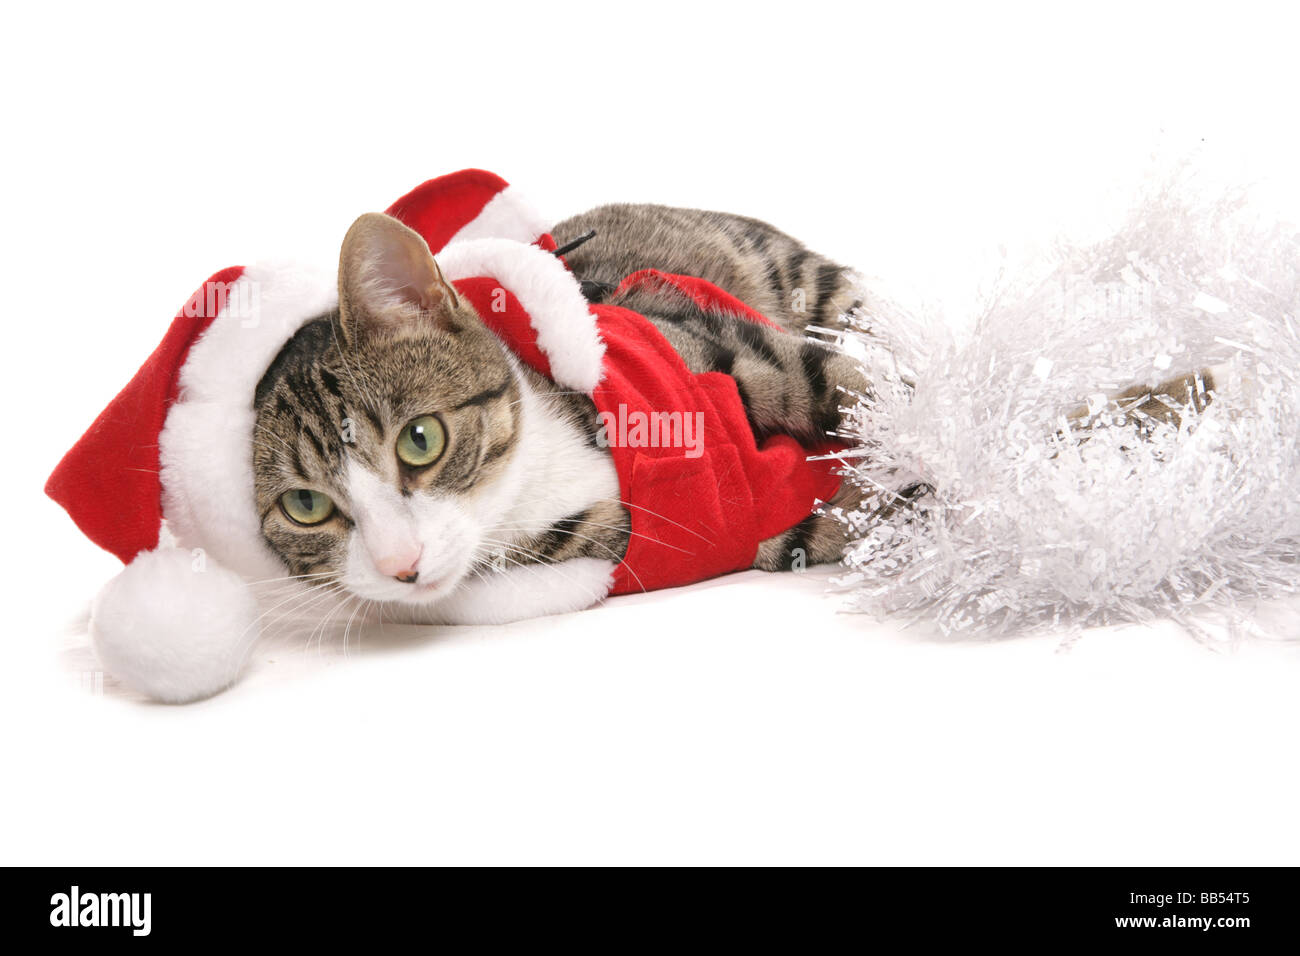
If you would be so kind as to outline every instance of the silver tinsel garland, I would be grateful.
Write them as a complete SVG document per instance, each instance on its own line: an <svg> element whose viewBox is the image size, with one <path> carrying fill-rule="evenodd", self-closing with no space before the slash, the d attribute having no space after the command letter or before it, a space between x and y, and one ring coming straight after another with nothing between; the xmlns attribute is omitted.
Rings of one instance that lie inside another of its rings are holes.
<svg viewBox="0 0 1300 956"><path fill-rule="evenodd" d="M1029 279L1006 283L963 337L935 331L885 299L869 299L843 344L861 359L875 386L851 411L849 478L865 491L862 506L841 516L855 533L841 581L857 610L931 620L944 631L990 636L1172 618L1205 638L1239 635L1258 601L1296 595L1300 581L1300 241L1294 228L1250 222L1240 200L1190 203L1172 186L1145 201L1111 239L1087 247L1060 247L1050 266ZM1187 390L1164 389L1169 381L1184 381Z"/></svg>

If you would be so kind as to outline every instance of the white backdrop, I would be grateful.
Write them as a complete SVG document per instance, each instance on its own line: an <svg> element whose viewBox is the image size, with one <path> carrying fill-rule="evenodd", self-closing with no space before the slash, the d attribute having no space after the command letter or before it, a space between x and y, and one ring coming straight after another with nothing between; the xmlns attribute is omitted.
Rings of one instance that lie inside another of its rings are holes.
<svg viewBox="0 0 1300 956"><path fill-rule="evenodd" d="M347 224L429 177L470 165L501 172L556 218L604 200L641 200L727 209L764 218L885 282L905 302L940 304L959 322L999 251L1105 227L1148 173L1189 155L1210 179L1253 184L1264 208L1299 217L1294 25L1268 6L1084 4L917 11L854 4L742 5L729 13L697 4L364 4L348 14L228 3L207 11L126 6L11 10L0 61L6 95L4 214L7 661L0 727L0 863L484 862L1296 863L1297 647L1260 644L1214 655L1168 627L1093 633L1065 652L1051 639L945 646L839 611L820 573L774 577L753 573L519 626L410 635L366 634L359 649L267 647L237 689L207 703L175 709L83 689L81 671L94 669L75 624L90 596L116 569L39 490L49 470L155 345L180 302L215 269L276 255L330 264Z"/></svg>

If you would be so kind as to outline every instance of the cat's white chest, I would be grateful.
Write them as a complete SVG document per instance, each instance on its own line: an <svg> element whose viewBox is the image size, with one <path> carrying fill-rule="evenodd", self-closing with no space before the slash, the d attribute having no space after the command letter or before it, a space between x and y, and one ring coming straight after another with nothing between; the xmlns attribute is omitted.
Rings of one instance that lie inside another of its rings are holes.
<svg viewBox="0 0 1300 956"><path fill-rule="evenodd" d="M582 556L557 563L523 563L510 557L515 544L543 533L558 522L584 512L600 501L620 500L618 475L608 451L594 446L584 430L524 383L522 435L511 465L494 492L505 505L490 529L491 540L498 542L503 561L475 571L458 590L432 608L432 621L456 624L499 624L536 616L579 610L601 601L611 590L617 561Z"/></svg>
<svg viewBox="0 0 1300 956"><path fill-rule="evenodd" d="M550 405L545 397L525 389L523 432L517 452L518 460L509 478L516 486L507 520L510 527L519 529L514 538L542 532L556 522L585 510L600 500L619 500L619 478L608 450L593 445L589 434Z"/></svg>

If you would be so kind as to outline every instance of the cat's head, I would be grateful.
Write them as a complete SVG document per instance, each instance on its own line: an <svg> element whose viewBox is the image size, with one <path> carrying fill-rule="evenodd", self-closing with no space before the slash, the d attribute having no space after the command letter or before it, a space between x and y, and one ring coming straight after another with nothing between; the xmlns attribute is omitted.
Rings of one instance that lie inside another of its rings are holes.
<svg viewBox="0 0 1300 956"><path fill-rule="evenodd" d="M256 498L264 538L294 574L334 580L359 597L419 605L435 601L452 591L491 545L485 538L506 507L521 429L521 395L517 376L497 337L485 327L471 305L446 281L422 237L389 216L369 213L356 221L344 240L340 254L338 311L306 324L284 347L257 387L253 454Z"/></svg>

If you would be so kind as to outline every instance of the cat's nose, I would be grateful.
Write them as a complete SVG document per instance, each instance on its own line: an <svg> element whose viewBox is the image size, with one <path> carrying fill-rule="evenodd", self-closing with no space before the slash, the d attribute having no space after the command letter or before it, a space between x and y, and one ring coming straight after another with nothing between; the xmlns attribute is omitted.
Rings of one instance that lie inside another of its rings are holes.
<svg viewBox="0 0 1300 956"><path fill-rule="evenodd" d="M380 573L393 578L403 583L415 583L418 577L417 565L422 549L421 552L385 556L375 560L376 568Z"/></svg>

